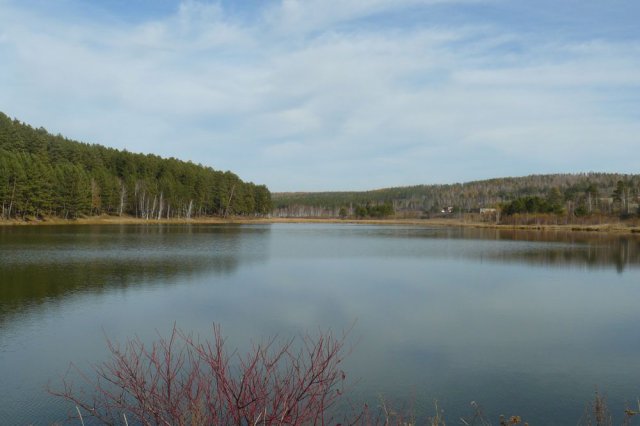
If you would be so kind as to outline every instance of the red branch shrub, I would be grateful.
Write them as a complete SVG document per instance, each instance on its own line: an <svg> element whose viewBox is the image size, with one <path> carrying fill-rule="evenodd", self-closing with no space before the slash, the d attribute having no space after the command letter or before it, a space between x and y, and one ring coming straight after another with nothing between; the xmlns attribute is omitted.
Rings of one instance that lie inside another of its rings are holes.
<svg viewBox="0 0 640 426"><path fill-rule="evenodd" d="M52 394L62 397L76 405L83 413L105 424L133 423L147 425L277 425L324 424L331 422L331 409L342 395L345 373L338 367L343 358L345 336L336 340L330 333L322 333L316 338L306 336L280 343L273 338L262 344L255 344L249 352L243 356L234 351L230 355L226 350L220 327L213 325L213 341L200 341L174 327L169 339L162 338L147 347L138 338L128 341L122 348L109 340L110 360L95 366L95 379L74 367L90 391L79 390L65 377L62 390L49 390Z"/></svg>

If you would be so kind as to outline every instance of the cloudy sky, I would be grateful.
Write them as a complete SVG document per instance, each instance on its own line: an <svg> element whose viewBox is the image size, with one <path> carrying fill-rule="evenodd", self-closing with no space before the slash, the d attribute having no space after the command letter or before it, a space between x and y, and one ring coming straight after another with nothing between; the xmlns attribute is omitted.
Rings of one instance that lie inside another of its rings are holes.
<svg viewBox="0 0 640 426"><path fill-rule="evenodd" d="M538 173L599 171L640 172L640 2L636 0L61 0L0 0L0 111L38 127L75 139L133 151L172 156L235 172L243 179L266 184L274 191L354 190L427 183L445 183Z"/></svg>

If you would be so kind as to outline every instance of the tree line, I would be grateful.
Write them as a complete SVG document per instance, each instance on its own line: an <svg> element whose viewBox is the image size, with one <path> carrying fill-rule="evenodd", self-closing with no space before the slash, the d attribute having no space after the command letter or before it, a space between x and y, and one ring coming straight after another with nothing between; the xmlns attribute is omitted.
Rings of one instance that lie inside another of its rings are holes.
<svg viewBox="0 0 640 426"><path fill-rule="evenodd" d="M238 215L268 215L271 211L271 195L266 186L243 181L235 174L172 158L164 159L155 155L139 154L71 140L59 135L53 135L42 128L34 128L0 112L0 189L1 219L40 218L50 216L66 218L94 215L128 215L146 219L179 218Z"/></svg>
<svg viewBox="0 0 640 426"><path fill-rule="evenodd" d="M386 202L382 204L373 205L369 203L365 205L357 205L354 209L353 214L358 218L382 218L392 216L394 212L392 203ZM349 214L345 208L342 208L339 213L341 217L346 218Z"/></svg>
<svg viewBox="0 0 640 426"><path fill-rule="evenodd" d="M640 175L631 175L612 173L583 173L573 174L532 175L523 177L511 177L442 185L422 185L355 192L277 193L273 194L274 216L308 216L359 217L359 206L374 206L391 205L396 216L413 217L427 217L454 213L472 213L484 208L497 208L507 215L522 213L564 214L577 217L590 215L619 216L623 217L637 215L640 191Z"/></svg>

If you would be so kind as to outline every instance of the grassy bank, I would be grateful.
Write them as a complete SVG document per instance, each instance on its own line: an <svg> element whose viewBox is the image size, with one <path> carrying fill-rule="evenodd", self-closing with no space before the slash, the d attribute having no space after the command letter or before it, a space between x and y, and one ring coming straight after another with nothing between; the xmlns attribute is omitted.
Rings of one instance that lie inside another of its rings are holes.
<svg viewBox="0 0 640 426"><path fill-rule="evenodd" d="M640 226L635 222L604 223L593 225L567 224L547 224L525 225L498 224L471 220L442 218L434 219L349 219L327 218L267 218L235 216L226 218L218 217L203 217L191 219L142 219L129 216L113 216L103 215L73 219L49 218L21 220L0 220L0 226L27 226L50 225L151 225L162 224L173 225L196 224L260 224L283 223L325 223L348 224L383 225L404 225L434 227L462 227L507 230L519 230L548 232L586 232L616 234L640 234Z"/></svg>
<svg viewBox="0 0 640 426"><path fill-rule="evenodd" d="M164 219L143 219L130 216L116 216L103 215L97 216L82 217L75 219L65 219L54 217L36 218L30 218L26 220L0 220L0 226L28 226L51 225L132 225L181 224L220 224L243 223L270 223L269 219L262 218L232 217L227 218L217 217L203 217L192 219L180 219L176 218Z"/></svg>

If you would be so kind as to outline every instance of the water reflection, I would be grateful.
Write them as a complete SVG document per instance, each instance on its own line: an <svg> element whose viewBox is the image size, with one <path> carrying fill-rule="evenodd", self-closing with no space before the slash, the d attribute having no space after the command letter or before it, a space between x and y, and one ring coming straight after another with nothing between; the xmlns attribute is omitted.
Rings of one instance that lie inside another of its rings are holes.
<svg viewBox="0 0 640 426"><path fill-rule="evenodd" d="M585 266L591 268L607 268L614 267L618 272L622 272L627 266L640 266L640 237L629 235L617 235L588 232L535 231L515 230L481 230L465 229L460 232L459 238L470 239L482 238L498 241L525 241L537 244L489 253L488 257L480 256L485 259L501 262L519 262L546 267L551 266Z"/></svg>
<svg viewBox="0 0 640 426"><path fill-rule="evenodd" d="M0 417L10 424L45 423L61 419L61 410L41 389L48 379L64 373L69 361L94 362L104 358L103 332L120 340L137 334L144 339L156 338L156 331L167 332L175 321L184 329L206 336L213 322L221 324L232 348L250 344L253 339L276 334L286 337L306 330L347 328L358 319L354 338L359 342L343 368L359 381L354 399L374 403L379 393L390 399L414 400L429 412L435 398L448 410L450 422L466 412L470 400L480 400L495 420L501 409L520 414L533 424L574 424L596 385L608 391L612 403L638 395L640 337L638 238L593 234L389 226L319 225L275 225L271 226L0 228L0 366L4 367L0 389Z"/></svg>
<svg viewBox="0 0 640 426"><path fill-rule="evenodd" d="M268 226L87 226L83 227L34 227L18 228L0 227L0 317L78 292L101 292L137 286L168 284L182 282L183 278L200 274L233 274L242 263L265 262L270 253L268 236L272 229ZM302 227L295 225L280 225L277 229L281 235L275 252L311 258L355 256L464 258L482 262L519 263L544 267L564 267L613 268L622 273L626 267L640 265L640 238L632 236L615 236L597 233L557 232L463 228L431 228L396 226L365 226L319 225ZM371 239L373 244L361 246L357 239ZM309 242L308 246L300 246L301 236ZM333 239L339 239L340 245L330 244ZM384 244L391 238L397 243ZM287 243L287 235L294 239Z"/></svg>
<svg viewBox="0 0 640 426"><path fill-rule="evenodd" d="M267 248L270 227L208 226L88 226L80 227L0 228L0 322L8 315L78 293L101 293L135 287L168 285L183 282L186 278L204 274L213 276L233 274L242 264L264 262L269 254Z"/></svg>
<svg viewBox="0 0 640 426"><path fill-rule="evenodd" d="M423 247L423 253L417 253L406 246L404 252L390 253L403 256L421 254L432 256L457 257L503 263L520 263L548 267L584 266L591 268L614 268L619 272L623 272L626 266L640 266L640 236L611 234L591 232L540 231L473 228L428 228L399 226L395 227L380 227L370 226L366 231L352 234L364 238L423 239L456 241L467 240L465 245L443 244L429 248Z"/></svg>

